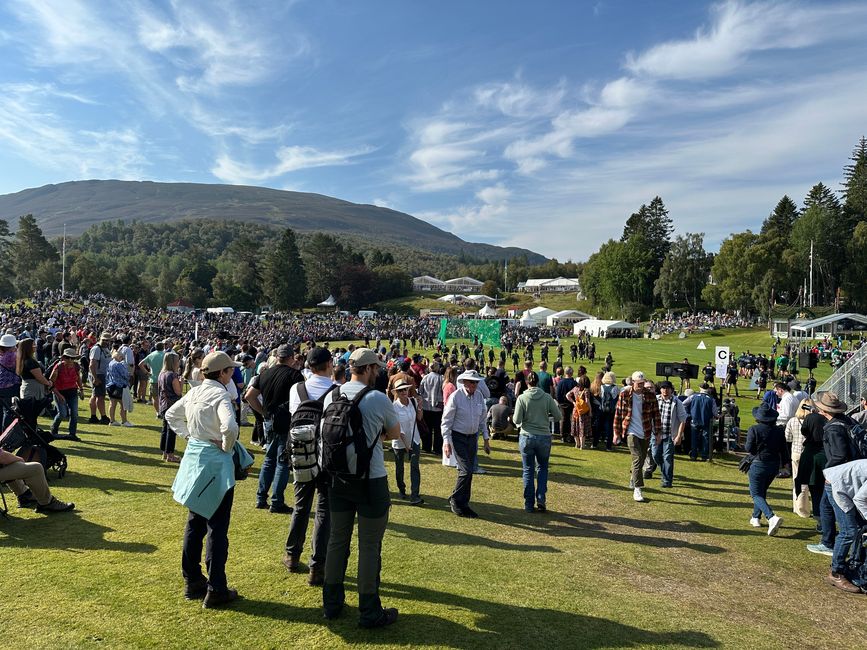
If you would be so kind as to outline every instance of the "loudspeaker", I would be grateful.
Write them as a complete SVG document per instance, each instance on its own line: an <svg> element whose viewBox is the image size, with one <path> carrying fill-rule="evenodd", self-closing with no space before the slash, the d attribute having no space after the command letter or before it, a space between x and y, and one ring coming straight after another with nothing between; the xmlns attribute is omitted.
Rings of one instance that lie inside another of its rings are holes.
<svg viewBox="0 0 867 650"><path fill-rule="evenodd" d="M674 363L658 362L656 364L656 375L660 377L669 377L673 376L677 374L676 368L677 364Z"/></svg>
<svg viewBox="0 0 867 650"><path fill-rule="evenodd" d="M812 352L800 352L798 358L798 363L799 367L806 368L812 370L817 367L818 359L816 354Z"/></svg>

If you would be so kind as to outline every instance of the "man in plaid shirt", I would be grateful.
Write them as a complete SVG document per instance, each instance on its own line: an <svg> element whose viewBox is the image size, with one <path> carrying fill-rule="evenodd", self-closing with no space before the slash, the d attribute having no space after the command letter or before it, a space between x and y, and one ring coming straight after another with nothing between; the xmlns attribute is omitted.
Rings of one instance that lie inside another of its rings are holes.
<svg viewBox="0 0 867 650"><path fill-rule="evenodd" d="M670 381L666 380L659 383L659 394L657 400L659 406L662 427L661 432L661 442L651 442L649 454L644 466L644 479L652 478L653 472L659 466L661 470L661 488L672 488L674 461L674 449L682 440L687 416L685 407L674 393L673 385Z"/></svg>
<svg viewBox="0 0 867 650"><path fill-rule="evenodd" d="M632 477L633 497L635 501L644 502L641 488L645 485L642 470L646 458L651 434L655 436L657 445L661 442L662 424L659 406L654 392L645 387L645 377L642 371L634 371L631 376L632 385L621 391L615 409L613 426L614 432L614 444L618 444L622 438L626 438L632 457Z"/></svg>

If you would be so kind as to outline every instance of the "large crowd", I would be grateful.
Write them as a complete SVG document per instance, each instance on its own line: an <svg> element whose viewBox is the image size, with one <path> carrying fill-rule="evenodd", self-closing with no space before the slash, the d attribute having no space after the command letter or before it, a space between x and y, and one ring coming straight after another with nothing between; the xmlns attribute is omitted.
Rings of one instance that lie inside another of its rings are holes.
<svg viewBox="0 0 867 650"><path fill-rule="evenodd" d="M357 525L360 624L375 628L395 622L398 610L383 607L379 597L380 550L391 501L384 441L389 441L397 497L418 508L425 505L420 455L431 453L458 471L448 507L458 517L479 517L472 504L473 476L486 473L478 449L490 453L490 439L517 436L522 461L523 507L527 512L546 513L548 469L552 445L558 440L585 453L628 447L631 460L629 488L635 501L643 503L645 484L659 468L661 490L674 486L676 451L695 463L711 460L715 449L742 448L753 507L748 525L775 535L784 522L767 501L768 488L774 480L792 480L794 511L815 518L821 539L806 550L832 556L828 583L852 594L867 588L865 570L848 556L867 516L867 434L863 433L865 398L853 420L837 396L803 390L798 378L797 349L774 347L771 354L735 354L720 384L709 363L695 391L687 380L650 382L640 370L618 379L610 352L597 373L580 364L596 361L595 341L586 335L564 347L559 330L504 329L499 347L476 341L445 345L437 341L438 319L380 315L366 319L339 313L294 315L176 314L97 296L60 297L43 291L28 304L13 303L0 313L0 405L4 432L21 416L13 398L37 402L53 396L51 440L78 439L78 404L89 386L90 425L131 426L127 413L144 403L162 423L160 449L164 462L180 464L172 493L189 510L182 561L185 595L210 607L225 606L239 596L227 582L228 530L236 480L241 480L253 459L238 441L242 425L251 426L251 442L265 448L254 505L291 518L282 562L290 573L300 570L310 514L314 514L308 584L322 587L325 617L341 616L345 599L344 580L350 539ZM55 513L75 508L50 494L40 462L25 462L10 449L0 452L0 481L8 481L22 506ZM737 406L728 396L746 376L757 380L755 424L741 436ZM201 569L204 538L208 537L207 576ZM174 452L178 435L187 441L182 457ZM343 347L330 343L350 340L365 343Z"/></svg>

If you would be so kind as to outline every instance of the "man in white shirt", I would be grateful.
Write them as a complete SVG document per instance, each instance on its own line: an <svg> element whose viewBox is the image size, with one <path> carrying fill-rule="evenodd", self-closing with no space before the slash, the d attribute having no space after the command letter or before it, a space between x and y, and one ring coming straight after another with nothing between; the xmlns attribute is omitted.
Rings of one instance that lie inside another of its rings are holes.
<svg viewBox="0 0 867 650"><path fill-rule="evenodd" d="M774 390L778 398L777 412L778 412L777 424L784 428L790 419L795 416L799 403L792 394L788 385L782 382L776 382L774 386Z"/></svg>
<svg viewBox="0 0 867 650"><path fill-rule="evenodd" d="M283 564L291 573L298 570L300 556L304 546L314 495L318 495L316 505L308 583L311 587L323 585L325 561L330 530L330 519L328 503L328 476L321 472L313 481L294 482L294 491L295 501L283 558ZM305 381L294 384L290 390L289 399L289 411L293 416L300 405L306 400L321 400L335 385L332 380L333 358L327 349L320 347L313 347L307 354L307 364L312 374ZM302 386L306 396L301 396Z"/></svg>

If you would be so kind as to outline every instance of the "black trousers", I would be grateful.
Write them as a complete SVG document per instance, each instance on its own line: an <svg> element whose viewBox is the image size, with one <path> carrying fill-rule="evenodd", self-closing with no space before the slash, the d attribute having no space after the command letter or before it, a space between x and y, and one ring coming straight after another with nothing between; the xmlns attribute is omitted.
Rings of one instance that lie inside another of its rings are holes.
<svg viewBox="0 0 867 650"><path fill-rule="evenodd" d="M441 456L442 450L442 436L441 431L442 411L423 410L423 418L430 433L427 435L421 435L421 446L423 451L436 454Z"/></svg>
<svg viewBox="0 0 867 650"><path fill-rule="evenodd" d="M295 501L287 540L285 549L287 554L296 557L300 556L304 548L314 496L316 496L316 508L312 544L312 553L309 565L310 569L317 568L324 569L330 530L330 516L328 500L329 480L325 474L321 474L313 481L294 483Z"/></svg>
<svg viewBox="0 0 867 650"><path fill-rule="evenodd" d="M470 502L473 472L477 451L477 435L468 435L452 431L452 449L457 465L457 475L456 486L449 500L459 508L466 507Z"/></svg>
<svg viewBox="0 0 867 650"><path fill-rule="evenodd" d="M184 534L182 558L182 574L187 583L202 580L201 561L203 542L207 534L207 542L205 559L208 576L208 588L212 591L223 592L227 591L227 580L225 570L229 549L228 532L234 492L234 488L230 488L210 520L190 511Z"/></svg>

